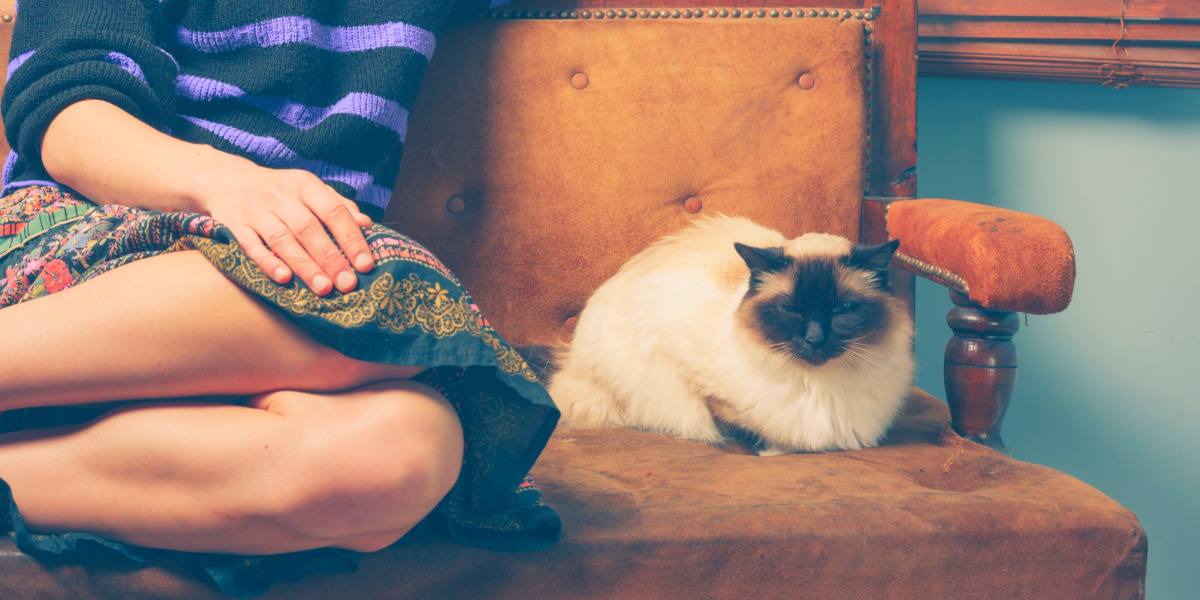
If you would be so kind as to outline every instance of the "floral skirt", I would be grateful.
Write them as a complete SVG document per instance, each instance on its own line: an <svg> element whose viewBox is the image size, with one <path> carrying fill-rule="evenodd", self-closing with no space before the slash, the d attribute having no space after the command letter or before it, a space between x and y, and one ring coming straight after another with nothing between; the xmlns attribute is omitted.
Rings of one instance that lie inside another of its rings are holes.
<svg viewBox="0 0 1200 600"><path fill-rule="evenodd" d="M525 476L555 428L559 413L524 358L495 332L455 277L424 247L384 226L374 225L364 232L378 264L353 292L316 296L297 279L285 286L273 282L242 253L229 231L205 215L97 205L55 186L27 187L0 199L0 308L60 291L133 261L171 251L198 250L218 269L319 341L352 358L374 362L428 367L417 379L441 392L458 410L466 443L462 473L449 494L416 531L444 531L460 543L498 550L527 550L545 547L557 541L562 523ZM86 533L41 534L27 530L5 481L0 481L0 532L6 529L22 551L54 562L114 559L142 565L162 561L193 565L227 593L238 596L258 594L277 581L319 571L354 570L358 553L330 548L270 556L194 554L131 546ZM0 432L84 422L98 415L94 406L19 409L0 414Z"/></svg>

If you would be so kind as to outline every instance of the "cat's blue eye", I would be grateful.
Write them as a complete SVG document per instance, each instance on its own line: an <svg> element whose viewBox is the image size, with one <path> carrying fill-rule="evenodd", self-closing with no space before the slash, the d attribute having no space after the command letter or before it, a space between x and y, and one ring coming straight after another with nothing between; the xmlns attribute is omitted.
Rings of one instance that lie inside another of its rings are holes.
<svg viewBox="0 0 1200 600"><path fill-rule="evenodd" d="M844 302L833 309L833 314L843 314L855 311L860 307L860 304L856 302Z"/></svg>

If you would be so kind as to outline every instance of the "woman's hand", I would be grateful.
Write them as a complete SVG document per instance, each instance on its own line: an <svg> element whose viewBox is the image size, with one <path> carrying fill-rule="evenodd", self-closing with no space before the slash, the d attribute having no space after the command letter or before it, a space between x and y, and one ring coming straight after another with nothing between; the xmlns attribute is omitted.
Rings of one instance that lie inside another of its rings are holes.
<svg viewBox="0 0 1200 600"><path fill-rule="evenodd" d="M318 295L327 295L334 287L343 292L352 291L358 282L354 271L369 272L375 265L361 228L371 225L371 221L356 204L338 193L310 172L299 170L284 170L261 167L246 159L222 154L221 159L211 166L197 170L193 191L196 208L208 214L231 230L243 251L276 283L287 283L295 273Z"/></svg>
<svg viewBox="0 0 1200 600"><path fill-rule="evenodd" d="M354 204L307 171L264 168L247 159L201 144L186 142L157 131L115 105L99 100L82 100L60 111L45 132L40 151L48 174L100 204L117 204L164 211L181 210L206 213L230 228L244 252L274 281L286 284L295 273L318 295L328 294L334 286L344 292L352 291L358 282L354 270L367 273L375 264L360 228L370 225L370 219Z"/></svg>

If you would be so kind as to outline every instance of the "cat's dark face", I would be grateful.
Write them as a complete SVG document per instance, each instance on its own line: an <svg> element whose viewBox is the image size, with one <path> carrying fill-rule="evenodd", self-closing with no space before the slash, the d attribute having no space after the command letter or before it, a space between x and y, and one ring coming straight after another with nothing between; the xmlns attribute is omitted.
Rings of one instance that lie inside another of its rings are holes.
<svg viewBox="0 0 1200 600"><path fill-rule="evenodd" d="M849 348L870 349L880 334L888 328L895 300L887 286L886 269L899 243L894 240L877 246L856 246L845 256L816 256L798 259L786 256L781 248L758 248L737 243L734 247L750 269L750 288L738 312L743 322L767 348L816 366L842 355Z"/></svg>

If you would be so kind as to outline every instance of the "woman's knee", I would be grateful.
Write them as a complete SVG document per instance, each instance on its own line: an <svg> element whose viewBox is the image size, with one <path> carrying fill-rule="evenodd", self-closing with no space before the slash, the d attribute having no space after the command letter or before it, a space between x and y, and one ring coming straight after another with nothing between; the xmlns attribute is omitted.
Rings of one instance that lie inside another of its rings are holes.
<svg viewBox="0 0 1200 600"><path fill-rule="evenodd" d="M434 390L410 381L393 381L371 385L326 399L306 414L304 408L286 407L305 438L297 457L303 467L281 518L303 534L329 545L371 551L392 543L433 510L456 482L462 462L463 442L461 427L452 406ZM289 400L299 405L305 398L296 397Z"/></svg>

